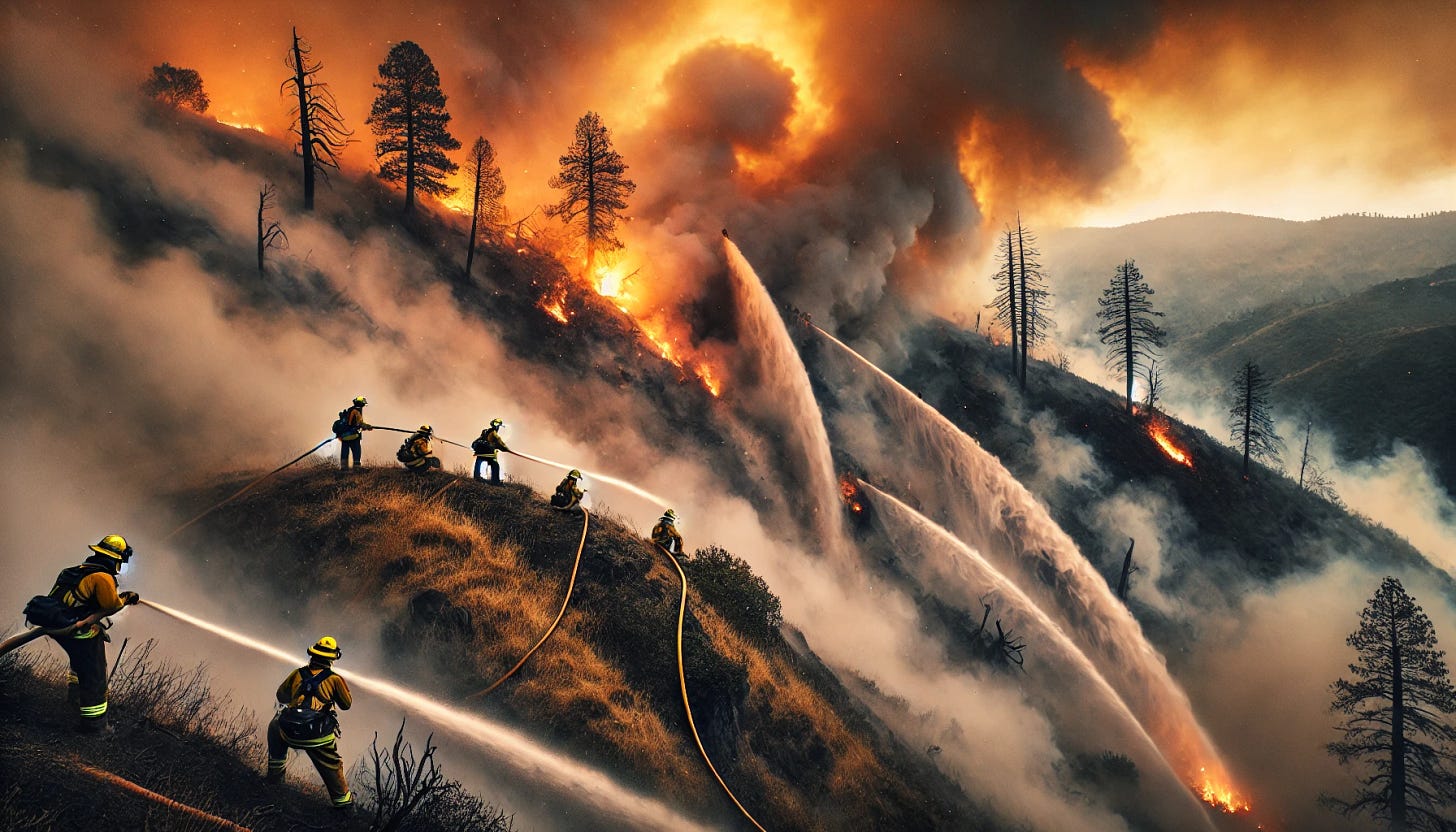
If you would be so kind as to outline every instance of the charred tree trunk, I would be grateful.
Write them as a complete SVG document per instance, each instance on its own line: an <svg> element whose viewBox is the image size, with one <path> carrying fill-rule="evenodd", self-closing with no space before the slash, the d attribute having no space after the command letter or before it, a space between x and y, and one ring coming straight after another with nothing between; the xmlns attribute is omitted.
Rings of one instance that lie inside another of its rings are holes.
<svg viewBox="0 0 1456 832"><path fill-rule="evenodd" d="M1249 477L1249 466L1253 433L1254 408L1253 403L1253 378L1246 378L1244 394L1243 435L1242 478L1247 481Z"/></svg>
<svg viewBox="0 0 1456 832"><path fill-rule="evenodd" d="M1011 351L1013 376L1019 376L1018 359L1019 351L1018 308L1015 261L1013 246L1013 238L1008 230L1006 239L1007 259L1007 287L1009 307L1011 343Z"/></svg>
<svg viewBox="0 0 1456 832"><path fill-rule="evenodd" d="M1132 282L1130 278L1123 281L1124 343L1125 379L1126 390L1125 395L1126 408L1130 415L1133 411L1133 394L1135 375L1135 348L1132 303ZM1125 269L1130 270L1131 264L1125 261Z"/></svg>
<svg viewBox="0 0 1456 832"><path fill-rule="evenodd" d="M1026 386L1028 347L1031 333L1030 318L1033 304L1029 303L1025 254L1024 231L1018 214L1017 239L1017 250L1021 307L1020 322L1020 364L1018 374L1019 386L1024 390Z"/></svg>
<svg viewBox="0 0 1456 832"><path fill-rule="evenodd" d="M1119 599L1125 602L1129 583L1130 575L1133 568L1133 553L1135 544L1135 540L1130 538L1129 547L1126 553L1117 590L1117 595Z"/></svg>
<svg viewBox="0 0 1456 832"><path fill-rule="evenodd" d="M267 190L260 191L257 213L257 270L260 278L265 277L265 252L267 244L265 226L265 211L267 199Z"/></svg>
<svg viewBox="0 0 1456 832"><path fill-rule="evenodd" d="M470 281L474 254L477 242L480 207L481 171L477 163L474 185L472 218L464 274L466 280Z"/></svg>
<svg viewBox="0 0 1456 832"><path fill-rule="evenodd" d="M1388 616L1392 671L1391 745L1390 774L1390 815L1392 832L1407 832L1408 828L1406 790L1407 786L1405 758L1406 744L1404 728L1405 715L1404 686L1401 646L1398 636L1398 616L1392 599Z"/></svg>
<svg viewBox="0 0 1456 832"><path fill-rule="evenodd" d="M315 168L314 145L311 123L311 115L308 97L308 86L300 40L295 27L292 33L292 54L295 84L299 102L299 129L303 171L303 211L313 211L315 202Z"/></svg>

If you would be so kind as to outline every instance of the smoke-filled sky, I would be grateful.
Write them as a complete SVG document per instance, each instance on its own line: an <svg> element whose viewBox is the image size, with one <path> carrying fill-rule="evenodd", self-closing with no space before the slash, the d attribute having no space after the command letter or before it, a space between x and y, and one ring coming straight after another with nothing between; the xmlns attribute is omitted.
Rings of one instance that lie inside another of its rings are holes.
<svg viewBox="0 0 1456 832"><path fill-rule="evenodd" d="M312 42L357 139L345 159L360 168L372 164L372 139L365 124L376 68L393 42L414 39L435 59L460 137L483 134L497 145L512 208L521 215L551 197L545 183L580 114L595 109L616 132L644 194L637 211L711 200L719 214L745 221L740 201L799 206L806 188L843 193L840 203L814 220L841 230L852 245L875 249L901 273L963 254L981 228L996 226L1019 210L1045 222L1115 223L1210 208L1298 218L1350 211L1405 213L1450 208L1456 185L1456 72L1445 50L1456 34L1456 6L1436 0L1325 3L1183 2L1010 3L761 1L478 3L99 2L18 2L16 12L65 26L116 51L115 72L140 79L161 60L201 71L217 118L283 134L289 119L278 90L290 25ZM764 208L757 221L778 222L785 215ZM913 259L902 252L912 240L921 242ZM731 189L734 204L709 198Z"/></svg>

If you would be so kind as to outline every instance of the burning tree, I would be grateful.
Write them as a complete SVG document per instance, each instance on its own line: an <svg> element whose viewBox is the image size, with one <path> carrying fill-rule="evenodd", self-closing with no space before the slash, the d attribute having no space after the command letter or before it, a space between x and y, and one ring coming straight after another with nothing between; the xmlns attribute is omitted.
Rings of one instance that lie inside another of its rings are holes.
<svg viewBox="0 0 1456 832"><path fill-rule="evenodd" d="M272 182L263 185L259 192L257 215L257 267L260 278L265 275L265 256L269 249L283 249L287 247L288 239L279 222L275 220L270 220L266 213L276 205L276 189Z"/></svg>
<svg viewBox="0 0 1456 832"><path fill-rule="evenodd" d="M203 88L203 83L199 73L193 69L175 67L166 62L152 68L152 75L141 86L141 91L146 95L170 107L190 109L199 114L206 112L211 102Z"/></svg>
<svg viewBox="0 0 1456 832"><path fill-rule="evenodd" d="M577 122L574 142L565 155L560 157L561 171L549 181L551 187L566 191L561 201L547 208L547 216L560 217L569 227L574 227L585 240L587 274L594 275L595 254L622 248L614 234L617 223L626 207L626 200L635 190L635 183L625 177L626 166L620 154L613 149L609 132L596 112L588 112Z"/></svg>
<svg viewBox="0 0 1456 832"><path fill-rule="evenodd" d="M473 184L472 217L464 274L467 281L470 277L481 221L493 227L499 223L503 216L502 198L505 192L505 185L491 144L482 137L477 137L471 148L466 166L466 172Z"/></svg>
<svg viewBox="0 0 1456 832"><path fill-rule="evenodd" d="M1273 426L1268 393L1271 384L1256 364L1249 361L1237 372L1229 397L1231 401L1228 420L1232 439L1243 451L1242 475L1248 480L1250 459L1255 456L1275 465L1280 464L1280 451L1283 445Z"/></svg>
<svg viewBox="0 0 1456 832"><path fill-rule="evenodd" d="M405 181L405 213L413 212L416 190L435 196L447 196L455 191L443 180L459 168L445 154L462 146L449 132L447 126L451 118L445 107L446 97L441 90L439 75L428 55L413 41L403 41L391 49L384 63L379 66L380 81L374 85L379 91L367 120L376 138L376 156L380 161L379 177L387 182Z"/></svg>
<svg viewBox="0 0 1456 832"><path fill-rule="evenodd" d="M1341 727L1345 739L1327 746L1341 764L1365 760L1373 770L1352 802L1327 797L1325 803L1345 815L1368 812L1377 819L1389 819L1391 830L1445 830L1453 827L1443 808L1456 799L1456 775L1447 769L1456 732L1438 716L1456 714L1456 694L1429 618L1394 577L1386 577L1362 613L1360 628L1346 640L1358 652L1359 662L1348 666L1356 680L1339 679L1331 686L1335 696L1331 709L1349 716Z"/></svg>
<svg viewBox="0 0 1456 832"><path fill-rule="evenodd" d="M1009 331L1013 373L1024 390L1026 383L1026 370L1030 346L1043 342L1051 324L1048 313L1050 294L1045 285L1045 276L1038 261L1039 251L1035 246L1036 236L1024 226L1018 214L1016 228L1007 228L997 247L998 272L992 277L998 292L989 307L994 310L997 321Z"/></svg>
<svg viewBox="0 0 1456 832"><path fill-rule="evenodd" d="M1132 261L1128 260L1118 267L1108 287L1104 290L1100 299L1098 316L1103 322L1098 331L1101 342L1108 347L1107 366L1111 372L1121 371L1126 381L1125 401L1127 412L1133 412L1133 387L1140 368L1155 358L1157 349L1163 346L1166 334L1154 321L1154 317L1162 317L1163 313L1153 310L1149 299L1154 293Z"/></svg>
<svg viewBox="0 0 1456 832"><path fill-rule="evenodd" d="M292 33L292 45L284 62L292 73L280 87L280 93L296 96L297 101L292 111L294 121L290 130L299 138L294 150L302 157L304 211L314 210L315 174L322 174L327 182L327 168L338 168L337 156L349 142L352 132L344 128L337 104L328 86L316 78L323 64L311 58L311 47L299 37L295 28Z"/></svg>

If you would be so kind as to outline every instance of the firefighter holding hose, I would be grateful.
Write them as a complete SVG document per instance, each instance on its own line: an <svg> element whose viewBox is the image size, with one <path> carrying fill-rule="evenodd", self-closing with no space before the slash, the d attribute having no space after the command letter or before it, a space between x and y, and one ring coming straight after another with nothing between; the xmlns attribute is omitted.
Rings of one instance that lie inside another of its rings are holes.
<svg viewBox="0 0 1456 832"><path fill-rule="evenodd" d="M341 470L347 470L350 466L350 457L354 468L361 468L362 440L362 432L374 428L363 421L363 410L367 403L366 398L362 395L354 398L350 407L340 413L339 418L335 425L341 447L340 454L340 462Z"/></svg>
<svg viewBox="0 0 1456 832"><path fill-rule="evenodd" d="M335 709L348 710L352 705L352 696L346 680L332 670L332 664L341 657L342 652L333 636L324 636L308 649L309 664L291 672L276 691L276 700L282 706L267 728L268 755L265 782L275 785L283 780L290 748L304 750L313 763L329 793L334 809L346 810L352 807L354 799L348 785L337 743L340 731Z"/></svg>
<svg viewBox="0 0 1456 832"><path fill-rule="evenodd" d="M108 733L107 664L105 644L109 639L103 618L140 601L136 592L118 592L117 576L135 552L122 536L111 534L88 548L94 553L81 564L61 571L49 595L33 598L26 610L26 617L33 624L44 629L65 651L69 657L68 700L79 709L79 730L88 733Z"/></svg>
<svg viewBox="0 0 1456 832"><path fill-rule="evenodd" d="M418 474L433 469L437 470L442 469L442 462L432 454L431 441L433 434L432 426L425 424L409 437L398 451L397 458L409 470Z"/></svg>
<svg viewBox="0 0 1456 832"><path fill-rule="evenodd" d="M650 532L651 541L670 553L683 554L683 540L675 525L677 520L677 515L674 509L667 509Z"/></svg>
<svg viewBox="0 0 1456 832"><path fill-rule="evenodd" d="M578 482L582 476L581 472L573 468L564 479L558 485L553 495L550 499L550 505L559 510L567 511L577 508L586 491L578 487Z"/></svg>
<svg viewBox="0 0 1456 832"><path fill-rule="evenodd" d="M481 473L482 463L490 467L490 482L494 485L501 485L498 451L511 451L501 437L500 432L504 425L503 419L494 418L490 424L472 444L472 450L475 454L475 463L473 476L475 480L483 480Z"/></svg>

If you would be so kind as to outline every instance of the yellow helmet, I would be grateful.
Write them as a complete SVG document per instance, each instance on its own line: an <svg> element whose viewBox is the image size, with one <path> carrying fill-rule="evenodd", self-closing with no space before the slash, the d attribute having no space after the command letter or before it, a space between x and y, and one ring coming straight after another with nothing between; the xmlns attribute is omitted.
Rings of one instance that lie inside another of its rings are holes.
<svg viewBox="0 0 1456 832"><path fill-rule="evenodd" d="M311 647L306 651L312 656L332 661L337 660L341 657L342 653L335 638L331 636L323 636Z"/></svg>
<svg viewBox="0 0 1456 832"><path fill-rule="evenodd" d="M572 469L568 474L569 478L578 480L582 478L582 475L580 471L576 469Z"/></svg>
<svg viewBox="0 0 1456 832"><path fill-rule="evenodd" d="M492 427L502 427L504 424L503 420L499 418L495 418L491 420L490 425Z"/></svg>
<svg viewBox="0 0 1456 832"><path fill-rule="evenodd" d="M88 546L92 551L115 559L125 563L133 556L134 552L132 548L121 535L111 534L106 536L96 544Z"/></svg>
<svg viewBox="0 0 1456 832"><path fill-rule="evenodd" d="M663 515L663 519L667 520L674 523L677 519L678 516L674 509L668 508Z"/></svg>
<svg viewBox="0 0 1456 832"><path fill-rule="evenodd" d="M365 397L361 395L357 396L353 399L353 404L357 406L363 406L367 405L367 401Z"/></svg>
<svg viewBox="0 0 1456 832"><path fill-rule="evenodd" d="M419 433L429 434L433 434L433 429L431 425L427 424L424 424L419 427Z"/></svg>

